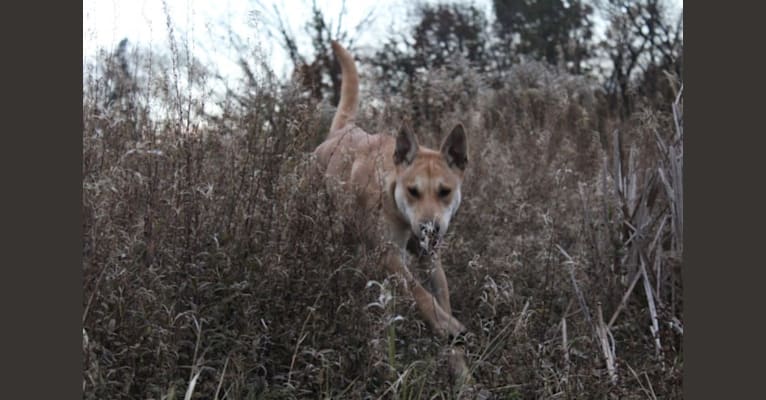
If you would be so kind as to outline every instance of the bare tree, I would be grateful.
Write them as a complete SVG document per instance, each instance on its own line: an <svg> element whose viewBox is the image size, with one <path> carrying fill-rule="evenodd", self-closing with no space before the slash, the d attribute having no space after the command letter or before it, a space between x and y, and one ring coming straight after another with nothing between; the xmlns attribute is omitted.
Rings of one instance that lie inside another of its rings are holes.
<svg viewBox="0 0 766 400"><path fill-rule="evenodd" d="M266 23L269 35L276 40L287 52L294 66L292 77L303 88L309 92L310 96L318 101L328 97L334 106L338 103L340 96L341 73L339 65L335 59L329 44L331 40L342 41L347 48L353 49L354 39L359 35L349 35L351 31L360 32L373 21L373 11L369 12L362 21L351 30L346 27L343 20L347 12L344 0L336 20L327 17L314 0L311 6L311 19L305 24L303 33L311 37L311 56L306 58L299 48L297 35L291 31L281 12L274 4L271 8L271 12L264 13L267 17ZM267 10L263 3L259 3L261 9Z"/></svg>
<svg viewBox="0 0 766 400"><path fill-rule="evenodd" d="M682 72L683 20L680 14L676 21L671 21L666 3L662 0L610 0L605 4L606 16L609 23L605 40L600 44L610 63L611 71L604 83L606 91L609 97L610 107L624 117L630 114L635 106L632 94L635 91L642 95L654 97L655 105L663 107L669 104L673 97L672 83L668 81L668 75L680 78Z"/></svg>

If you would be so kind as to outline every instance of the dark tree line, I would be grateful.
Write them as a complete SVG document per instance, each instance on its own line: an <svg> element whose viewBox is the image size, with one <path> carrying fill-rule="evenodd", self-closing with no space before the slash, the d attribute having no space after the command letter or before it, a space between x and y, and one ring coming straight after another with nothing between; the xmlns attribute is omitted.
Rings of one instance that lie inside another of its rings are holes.
<svg viewBox="0 0 766 400"><path fill-rule="evenodd" d="M558 0L540 1L518 0L493 0L493 6L497 23L496 33L504 45L503 49L507 55L522 54L555 65L562 65L571 72L578 74L586 70L585 62L592 53L593 19L593 7L582 1L566 1Z"/></svg>
<svg viewBox="0 0 766 400"><path fill-rule="evenodd" d="M473 67L489 85L496 88L504 85L513 66L526 59L537 60L569 74L593 76L602 85L604 107L612 117L628 118L640 105L668 109L680 84L683 68L683 19L670 17L667 0L492 0L493 19L471 3L418 3L413 10L414 21L411 27L392 34L372 53L355 52L354 31L364 33L371 20L371 13L358 26L350 28L344 25L343 12L334 19L328 17L314 2L311 8L311 19L305 23L302 33L311 39L309 51L300 51L297 36L286 25L281 11L274 6L266 15L270 35L286 50L294 66L292 80L300 85L306 94L317 101L325 99L334 105L339 101L341 77L340 68L329 45L331 39L339 40L360 59L362 68L370 68L384 93L402 95L413 100L414 105L429 103L423 96L423 82L418 81L421 72L439 70L446 79L455 78L465 72L465 64ZM133 114L139 112L135 100L135 78L128 67L124 40L109 59L106 77L110 88L101 106L107 109L122 108ZM597 20L605 26L603 37L596 37L594 31ZM247 77L254 76L243 58L241 63Z"/></svg>
<svg viewBox="0 0 766 400"><path fill-rule="evenodd" d="M411 92L418 72L440 68L450 69L459 57L484 74L493 86L501 85L510 68L523 59L539 60L572 74L590 74L601 82L609 111L615 116L627 117L636 109L638 97L649 106L666 107L671 101L682 72L683 27L681 15L676 19L669 17L667 0L493 0L494 24L490 25L484 12L473 5L456 3L419 4L414 7L415 23L409 30L392 35L372 54L360 59L374 70L383 88L391 94L407 94ZM314 3L312 20L306 24L306 33L312 36L313 60L309 62L298 53L295 36L287 31L279 19L281 42L295 63L295 75L316 99L329 98L332 104L338 104L340 71L328 45L330 39L340 39L353 50L348 31L340 29L341 17L334 33L327 19ZM596 38L593 26L598 18L606 25L604 38Z"/></svg>

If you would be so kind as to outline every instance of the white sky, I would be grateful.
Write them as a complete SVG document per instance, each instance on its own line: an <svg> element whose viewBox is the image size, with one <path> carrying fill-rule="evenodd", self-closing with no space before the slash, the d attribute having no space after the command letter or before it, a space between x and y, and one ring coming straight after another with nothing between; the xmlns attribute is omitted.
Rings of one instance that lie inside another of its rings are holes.
<svg viewBox="0 0 766 400"><path fill-rule="evenodd" d="M262 32L262 25L251 11L261 9L256 0L165 0L177 38L188 38L195 54L202 58L211 57L222 73L237 71L236 59L242 54L233 54L233 49L216 43L212 38L224 38L226 33L219 24L226 23L248 40L249 45L259 45L279 76L289 73L292 67L285 52ZM163 0L83 0L83 49L85 57L93 55L98 48L114 49L121 39L128 38L130 43L160 48L168 45L168 35ZM348 0L343 24L350 29L358 24L368 12L373 11L374 22L370 29L360 33L356 41L358 46L375 45L386 39L388 33L408 27L407 14L414 2L405 0ZM278 8L292 31L300 38L305 22L310 19L311 0L260 0L267 8L267 13L272 13L272 4ZM336 23L342 8L343 0L316 0L318 5L331 20ZM470 0L465 3L472 3L484 10L487 17L492 17L491 0ZM680 10L683 0L671 0ZM308 50L307 42L302 44L301 49ZM426 2L437 2L437 0L420 0Z"/></svg>
<svg viewBox="0 0 766 400"><path fill-rule="evenodd" d="M220 54L222 46L216 46L210 38L225 36L221 23L230 25L234 30L247 38L251 45L259 44L271 62L271 66L279 76L291 70L292 66L283 49L271 41L262 30L263 22L259 22L252 11L262 9L256 0L167 0L166 4L177 36L188 35L196 53L216 54L216 65L225 71L237 67L235 62L239 54ZM94 54L99 48L114 49L121 39L126 38L134 45L138 43L156 48L167 46L168 36L163 2L156 0L83 0L83 51L85 57ZM374 19L370 30L362 33L356 40L358 45L371 45L380 40L393 28L406 26L406 12L413 1L401 0L348 0L342 24L351 31L372 10ZM304 39L303 27L310 18L311 0L261 0L269 14L273 14L272 5L277 7L288 25L297 38ZM343 6L343 0L316 0L318 5L335 24ZM489 6L491 0L476 0L474 4ZM301 51L310 50L308 43L299 43Z"/></svg>

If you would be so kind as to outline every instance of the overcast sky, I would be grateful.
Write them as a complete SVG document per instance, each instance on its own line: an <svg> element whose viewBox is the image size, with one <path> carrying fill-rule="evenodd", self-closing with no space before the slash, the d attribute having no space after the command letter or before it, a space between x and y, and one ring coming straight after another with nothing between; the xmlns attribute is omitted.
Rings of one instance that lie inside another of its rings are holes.
<svg viewBox="0 0 766 400"><path fill-rule="evenodd" d="M125 37L132 43L159 48L166 47L169 39L164 9L166 5L177 37L181 39L188 37L195 54L204 60L213 61L223 73L237 70L236 60L241 54L231 54L233 49L222 46L214 38L224 41L226 33L222 26L228 25L245 37L251 46L259 45L275 71L281 76L289 72L292 68L285 52L262 33L264 16L252 11L261 10L273 14L272 5L278 8L293 32L301 39L304 35L299 34L310 17L311 0L168 0L164 2L156 0L83 0L83 51L86 58L100 48L112 49ZM379 44L388 34L408 26L408 12L415 2L404 0L348 0L343 26L354 27L369 13L373 13L374 21L367 31L360 32L356 41L361 47ZM318 5L330 19L336 23L343 6L343 0L316 0ZM491 0L474 0L464 2L471 3L484 10L488 18L492 16ZM680 11L682 0L671 0ZM439 0L421 0L436 4ZM303 49L309 48L304 42Z"/></svg>
<svg viewBox="0 0 766 400"><path fill-rule="evenodd" d="M225 53L226 46L218 46L213 38L227 35L223 26L228 25L247 39L250 45L259 45L271 62L271 67L280 75L292 67L286 53L263 33L263 24L270 15L258 15L257 10L273 15L272 5L277 7L291 30L301 39L305 39L305 35L301 35L304 25L310 18L311 0L205 0L167 0L166 4L177 36L188 35L196 53L202 56L213 54L218 67L225 70L236 67L237 54L221 54L222 47ZM124 37L134 44L150 45L156 48L167 46L168 36L163 2L156 0L83 0L83 50L86 57L100 48L113 49ZM374 17L372 26L358 37L356 42L361 45L373 45L392 29L406 26L407 5L414 2L405 0L349 0L343 20L343 26L353 27L360 23L368 13L372 12ZM333 22L337 22L343 4L342 0L317 0L318 5ZM480 0L473 3L489 6L489 0ZM308 43L299 43L301 49L308 49Z"/></svg>

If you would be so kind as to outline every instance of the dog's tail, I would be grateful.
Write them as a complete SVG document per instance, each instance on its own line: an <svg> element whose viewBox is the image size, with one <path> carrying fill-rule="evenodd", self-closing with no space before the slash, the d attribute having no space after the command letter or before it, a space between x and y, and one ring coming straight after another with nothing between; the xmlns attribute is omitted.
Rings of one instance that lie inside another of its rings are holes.
<svg viewBox="0 0 766 400"><path fill-rule="evenodd" d="M336 131L353 122L356 116L358 107L359 79L354 60L347 50L341 46L338 42L333 40L331 44L335 54L339 61L341 67L342 75L341 91L339 103L330 130L330 137Z"/></svg>

